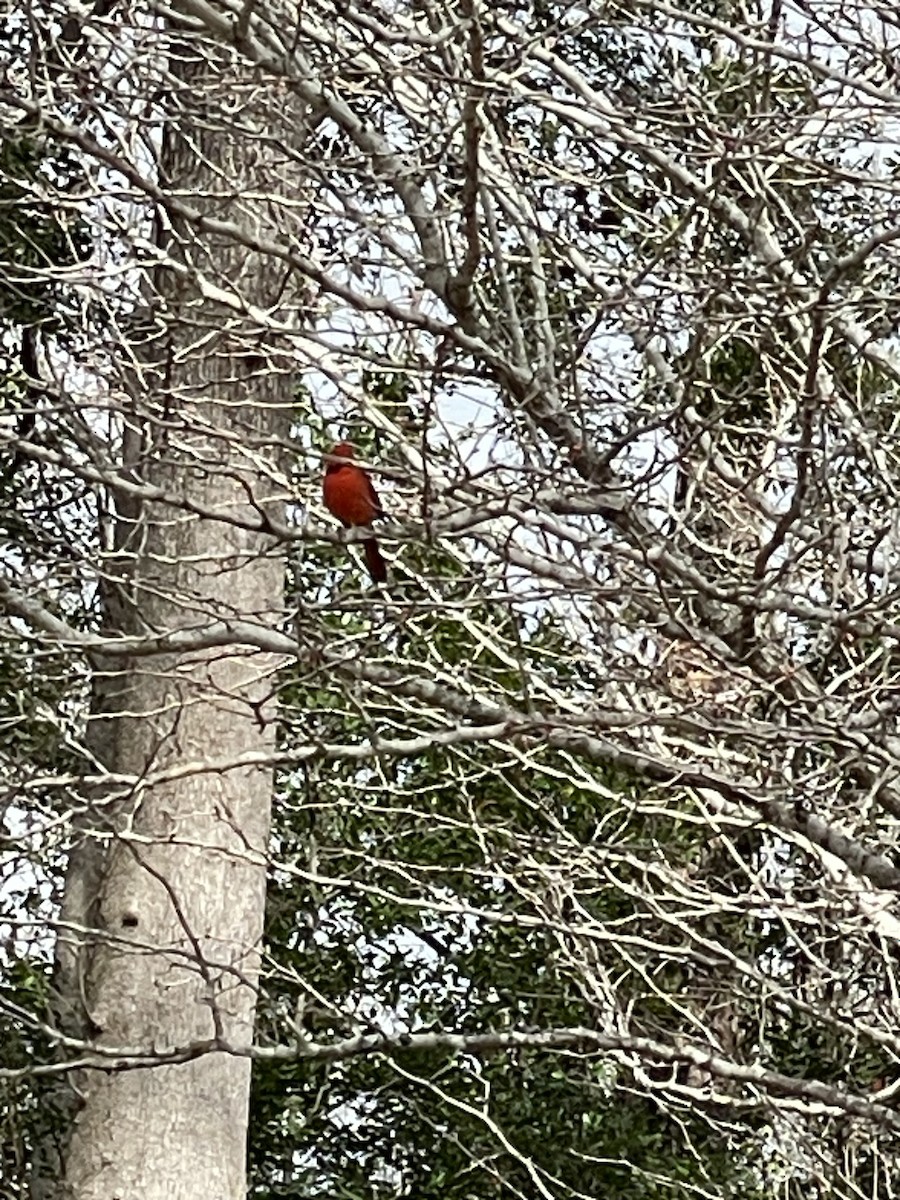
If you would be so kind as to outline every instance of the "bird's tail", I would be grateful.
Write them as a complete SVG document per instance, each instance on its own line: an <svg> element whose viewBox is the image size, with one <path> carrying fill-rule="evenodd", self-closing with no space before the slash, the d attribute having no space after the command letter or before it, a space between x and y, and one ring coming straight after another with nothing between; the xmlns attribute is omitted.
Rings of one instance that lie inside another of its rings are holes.
<svg viewBox="0 0 900 1200"><path fill-rule="evenodd" d="M373 582L378 583L385 583L387 579L387 565L379 549L377 540L373 538L364 540L363 546L366 563Z"/></svg>

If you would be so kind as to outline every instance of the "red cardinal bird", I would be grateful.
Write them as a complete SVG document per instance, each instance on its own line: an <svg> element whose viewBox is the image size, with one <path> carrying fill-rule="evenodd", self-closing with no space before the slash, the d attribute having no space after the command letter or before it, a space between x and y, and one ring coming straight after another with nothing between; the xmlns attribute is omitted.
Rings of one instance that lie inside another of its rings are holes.
<svg viewBox="0 0 900 1200"><path fill-rule="evenodd" d="M384 515L373 485L367 472L351 461L328 461L334 459L352 460L354 456L354 446L347 442L341 442L333 447L326 459L326 468L323 483L323 496L326 507L346 527L370 525L373 520ZM387 579L387 568L375 538L368 538L362 542L369 574L375 583L384 583Z"/></svg>

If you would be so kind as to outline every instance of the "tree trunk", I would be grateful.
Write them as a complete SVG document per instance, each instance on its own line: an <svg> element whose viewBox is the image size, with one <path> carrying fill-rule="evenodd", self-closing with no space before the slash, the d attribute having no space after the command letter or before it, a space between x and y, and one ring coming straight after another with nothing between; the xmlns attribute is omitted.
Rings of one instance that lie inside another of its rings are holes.
<svg viewBox="0 0 900 1200"><path fill-rule="evenodd" d="M180 1065L154 1065L154 1056L214 1038L244 1048L252 1039L265 895L267 845L272 789L270 766L222 766L272 749L276 661L259 651L222 647L189 654L104 660L106 709L93 717L109 770L134 782L93 802L89 834L104 846L98 889L95 862L85 853L70 863L64 919L89 930L73 951L70 932L57 977L64 1006L80 1011L82 1024L98 1051L126 1050L146 1057L146 1068L84 1072L77 1081L80 1097L64 1159L65 1181L74 1200L179 1200L190 1197L230 1200L244 1195L250 1059L214 1049ZM284 570L271 538L229 522L277 514L276 487L266 466L292 398L289 376L260 368L263 330L233 308L201 300L194 270L265 309L274 307L282 286L254 253L228 239L202 235L202 243L175 222L165 250L189 270L165 273L154 285L157 320L153 362L142 369L140 477L221 516L199 519L174 504L148 503L135 517L121 509L115 561L129 563L120 629L156 634L231 619L274 622L281 608ZM266 231L265 217L241 196L264 191L265 155L259 144L219 132L209 117L210 99L225 86L221 72L198 62L179 68L186 85L164 144L160 177L206 214L235 222L257 235ZM191 128L193 104L204 114Z"/></svg>

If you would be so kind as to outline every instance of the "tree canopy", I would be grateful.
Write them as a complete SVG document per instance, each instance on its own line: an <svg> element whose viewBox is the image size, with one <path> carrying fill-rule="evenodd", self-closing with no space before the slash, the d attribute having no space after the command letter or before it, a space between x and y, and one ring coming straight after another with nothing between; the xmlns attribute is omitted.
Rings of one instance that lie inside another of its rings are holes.
<svg viewBox="0 0 900 1200"><path fill-rule="evenodd" d="M897 19L878 6L647 0L581 5L242 0L31 2L2 21L0 181L0 751L4 912L0 992L4 1196L68 1196L481 1197L891 1197L895 1191L900 773L895 669L898 596ZM340 529L322 505L322 454L349 439L381 495L388 584L370 582L360 553L367 528Z"/></svg>

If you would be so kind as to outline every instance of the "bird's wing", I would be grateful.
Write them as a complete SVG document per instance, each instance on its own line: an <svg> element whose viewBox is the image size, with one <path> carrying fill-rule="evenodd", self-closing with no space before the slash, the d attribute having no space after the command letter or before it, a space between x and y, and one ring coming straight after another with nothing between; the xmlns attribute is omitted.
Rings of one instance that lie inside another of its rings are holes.
<svg viewBox="0 0 900 1200"><path fill-rule="evenodd" d="M367 473L365 476L367 495L374 507L375 511L374 515L377 517L382 517L385 515L378 496L370 477Z"/></svg>

